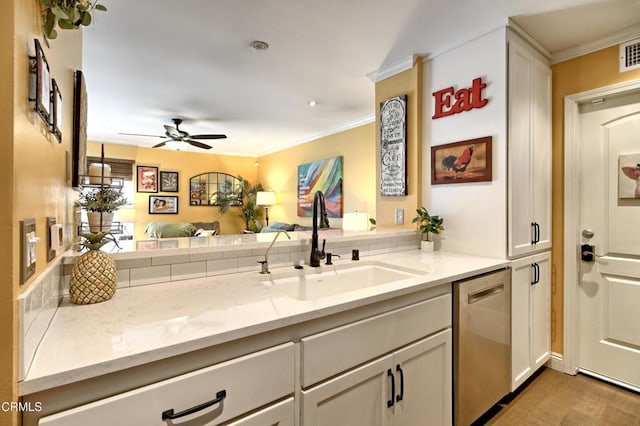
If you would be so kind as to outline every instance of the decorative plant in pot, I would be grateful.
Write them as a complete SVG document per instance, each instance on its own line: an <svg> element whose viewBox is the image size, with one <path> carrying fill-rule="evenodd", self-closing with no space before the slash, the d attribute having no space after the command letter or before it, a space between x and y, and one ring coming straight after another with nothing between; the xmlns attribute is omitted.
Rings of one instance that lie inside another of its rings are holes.
<svg viewBox="0 0 640 426"><path fill-rule="evenodd" d="M218 194L218 204L221 212L226 213L230 207L237 206L241 207L241 214L238 216L242 217L245 223L245 231L254 232L259 232L263 226L258 219L262 216L264 210L261 206L257 206L256 201L257 192L263 190L262 184L258 183L254 185L240 176L237 177L240 181L241 194Z"/></svg>
<svg viewBox="0 0 640 426"><path fill-rule="evenodd" d="M98 3L97 0L39 0L43 20L42 28L45 41L48 46L48 40L57 38L56 25L61 29L78 29L83 26L88 26L93 22L92 12L96 11L105 11L108 9L103 5Z"/></svg>
<svg viewBox="0 0 640 426"><path fill-rule="evenodd" d="M421 234L423 242L427 244L421 244L421 248L428 250L434 250L434 236L440 234L444 229L443 223L444 219L437 215L430 215L427 209L423 207L416 210L417 216L413 218L412 223L417 223L418 230Z"/></svg>
<svg viewBox="0 0 640 426"><path fill-rule="evenodd" d="M120 207L126 204L127 201L120 187L99 187L97 188L86 188L81 192L78 200L75 205L84 209L87 213L90 232L110 231L113 219L113 213Z"/></svg>
<svg viewBox="0 0 640 426"><path fill-rule="evenodd" d="M80 234L83 240L81 245L89 251L78 257L72 268L71 277L69 287L69 293L71 301L76 304L87 304L96 303L108 300L114 295L117 285L117 278L115 260L99 249L109 242L117 243L111 234L104 232L97 233L88 233Z"/></svg>

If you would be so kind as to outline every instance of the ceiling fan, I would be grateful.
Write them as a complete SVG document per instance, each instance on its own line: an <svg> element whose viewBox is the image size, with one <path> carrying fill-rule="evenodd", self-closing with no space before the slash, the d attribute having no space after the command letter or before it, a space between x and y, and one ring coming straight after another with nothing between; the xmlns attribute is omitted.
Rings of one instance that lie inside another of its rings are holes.
<svg viewBox="0 0 640 426"><path fill-rule="evenodd" d="M164 124L165 132L164 136L140 134L120 133L119 134L123 135L169 138L153 146L152 148L158 148L174 142L188 143L193 146L204 149L211 149L211 146L194 139L214 140L212 139L225 139L227 136L223 134L206 134L190 135L188 132L178 129L183 120L179 118L172 118L173 126Z"/></svg>

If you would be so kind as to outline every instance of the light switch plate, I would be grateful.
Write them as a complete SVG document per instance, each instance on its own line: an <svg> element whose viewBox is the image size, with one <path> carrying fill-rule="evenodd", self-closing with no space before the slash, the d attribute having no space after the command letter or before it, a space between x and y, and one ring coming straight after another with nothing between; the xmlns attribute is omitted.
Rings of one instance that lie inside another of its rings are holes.
<svg viewBox="0 0 640 426"><path fill-rule="evenodd" d="M398 208L396 208L395 211L395 224L398 225L403 225L404 223L404 209Z"/></svg>
<svg viewBox="0 0 640 426"><path fill-rule="evenodd" d="M53 229L51 228L57 223L56 217L47 217L46 229L49 231L46 233L47 243L47 262L51 261L56 256L56 252L57 246L55 248L53 242L52 233Z"/></svg>
<svg viewBox="0 0 640 426"><path fill-rule="evenodd" d="M21 243L21 278L20 283L23 284L34 274L36 267L36 260L35 241L33 240L35 238L36 223L34 218L31 218L20 221Z"/></svg>

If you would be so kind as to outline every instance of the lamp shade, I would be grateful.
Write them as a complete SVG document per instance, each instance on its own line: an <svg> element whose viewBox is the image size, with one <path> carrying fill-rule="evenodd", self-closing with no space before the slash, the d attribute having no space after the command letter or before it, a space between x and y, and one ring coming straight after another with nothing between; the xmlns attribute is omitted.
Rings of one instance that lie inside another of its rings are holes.
<svg viewBox="0 0 640 426"><path fill-rule="evenodd" d="M258 191L256 197L256 205L267 206L274 205L275 203L275 192L271 191Z"/></svg>
<svg viewBox="0 0 640 426"><path fill-rule="evenodd" d="M370 218L368 213L361 213L356 212L352 213L345 213L343 216L343 221L342 226L343 230L362 231L370 230L371 226L369 219Z"/></svg>

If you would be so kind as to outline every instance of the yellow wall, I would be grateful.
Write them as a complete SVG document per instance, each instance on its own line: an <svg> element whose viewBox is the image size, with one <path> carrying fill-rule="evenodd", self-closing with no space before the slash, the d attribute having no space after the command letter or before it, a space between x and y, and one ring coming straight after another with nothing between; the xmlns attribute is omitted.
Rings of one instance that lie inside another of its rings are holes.
<svg viewBox="0 0 640 426"><path fill-rule="evenodd" d="M227 156L204 153L176 151L164 149L154 149L115 144L104 144L104 157L134 160L137 165L153 166L158 167L160 171L179 171L179 193L160 193L156 194L140 193L135 193L136 222L134 238L139 239L145 239L144 228L150 222L158 221L173 222L210 222L216 220L220 221L221 233L226 234L241 233L245 226L243 220L239 217L240 209L235 207L222 215L218 207L208 206L189 206L189 178L207 172L221 172L236 176L241 176L255 185L258 173L254 158L234 156ZM178 215L168 215L148 214L148 201L150 195L178 195ZM101 143L88 143L87 152L89 156L100 156L101 148Z"/></svg>
<svg viewBox="0 0 640 426"><path fill-rule="evenodd" d="M297 165L337 156L343 156L344 173L343 178L344 212L367 212L374 218L376 214L375 194L376 190L375 173L375 125L371 123L264 156L259 158L258 174L261 182L265 188L276 192L276 204L269 209L270 223L275 221L311 225L311 218L302 218L297 216ZM341 227L341 220L330 219L331 227Z"/></svg>
<svg viewBox="0 0 640 426"><path fill-rule="evenodd" d="M59 144L49 133L46 125L32 109L28 102L28 56L34 54L34 38L40 38L40 28L38 2L11 0L4 2L0 17L0 105L0 138L3 142L0 146L0 194L6 205L0 212L0 263L2 272L0 286L0 355L0 401L17 401L17 295L25 290L46 267L46 216L56 216L59 222L70 223L70 205L73 192L65 182L65 151L71 151L72 106L73 92L73 71L81 67L81 52L82 34L78 31L68 31L60 33L60 38L52 43L51 48L43 47L51 70L51 77L57 80L63 99L63 143ZM24 285L20 285L20 252L19 221L25 218L36 218L37 235L41 241L37 247L37 272ZM14 413L0 410L0 424L16 424L18 416Z"/></svg>
<svg viewBox="0 0 640 426"><path fill-rule="evenodd" d="M16 395L15 383L17 379L16 368L17 363L16 354L17 335L16 330L17 324L15 299L17 286L14 281L13 240L12 230L14 225L13 216L13 166L12 162L13 150L13 104L14 80L13 70L14 64L12 60L14 24L13 14L14 6L14 0L10 0L0 10L0 53L2 60L0 60L0 140L6 143L0 143L0 181L5 182L0 187L0 197L7 201L4 208L0 210L0 276L0 343L0 363L3 367L0 371L0 401L15 401ZM0 411L0 424L10 424L16 417L10 413L4 413Z"/></svg>
<svg viewBox="0 0 640 426"><path fill-rule="evenodd" d="M553 163L552 167L553 203L552 217L553 221L552 280L552 351L563 354L563 301L564 283L563 279L564 219L564 109L564 97L573 94L626 81L640 78L640 69L619 74L618 65L618 46L608 48L564 62L552 65L552 85L553 89L552 102L553 128L552 132L553 144Z"/></svg>
<svg viewBox="0 0 640 426"><path fill-rule="evenodd" d="M403 208L405 213L404 227L413 227L410 220L415 214L416 208L421 206L422 182L422 151L421 147L422 133L422 60L411 69L376 83L375 95L376 107L376 158L380 157L380 117L379 104L385 100L395 96L407 94L407 181L408 195L399 197L382 197L377 189L380 176L380 162L376 160L376 191L377 223L381 226L395 226L395 208Z"/></svg>

